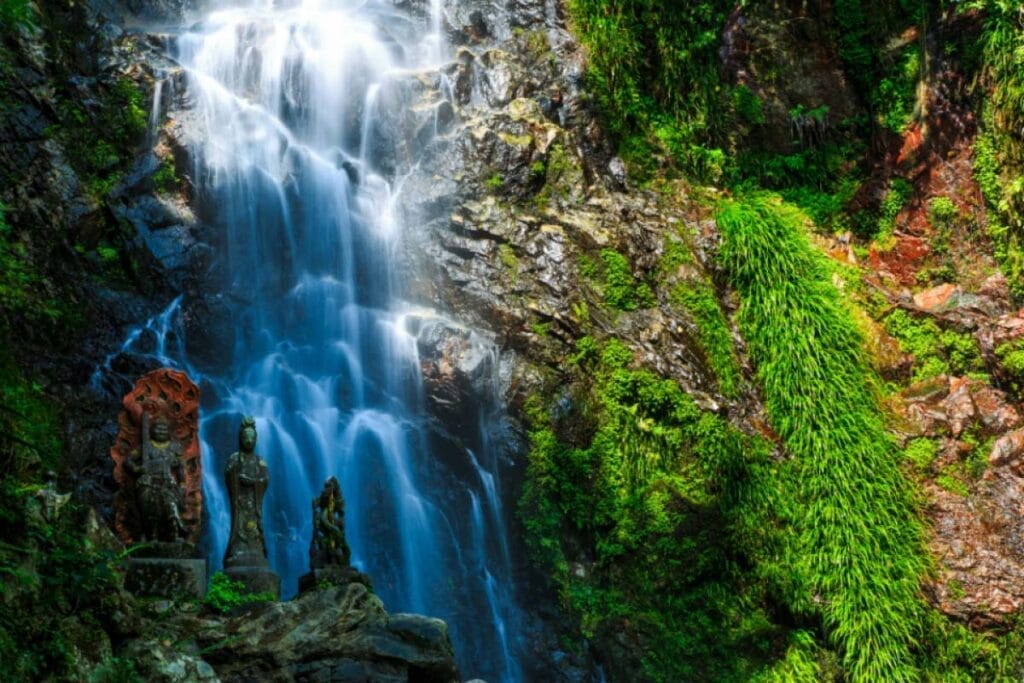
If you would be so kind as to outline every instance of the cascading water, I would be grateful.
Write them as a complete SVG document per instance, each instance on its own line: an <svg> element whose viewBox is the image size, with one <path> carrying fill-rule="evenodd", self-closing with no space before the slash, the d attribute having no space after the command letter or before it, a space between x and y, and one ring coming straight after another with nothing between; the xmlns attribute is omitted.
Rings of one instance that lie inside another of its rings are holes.
<svg viewBox="0 0 1024 683"><path fill-rule="evenodd" d="M173 42L173 55L184 68L192 116L197 204L222 232L219 288L235 304L225 327L233 331L233 355L225 368L205 374L202 430L210 569L220 567L229 528L222 473L242 414L256 416L262 453L271 473L264 523L271 564L283 577L285 597L295 592L298 577L307 571L311 521L310 502L329 475L339 476L347 501L347 529L355 563L369 574L389 610L419 612L448 620L463 672L497 681L523 678L516 660L516 612L511 594L511 564L497 477L496 456L488 438L487 413L497 407L496 396L480 396L480 426L457 436L469 445L461 456L473 471L460 490L446 489L443 460L426 430L417 337L437 319L404 305L394 246L402 239L400 174L413 166L420 133L413 142L396 121L406 112L443 101L441 7L433 0L421 16L405 14L384 0L267 0L214 8ZM161 341L155 360L192 369L178 334L175 344ZM182 304L179 300L148 324L160 341L170 337ZM490 347L466 333L493 373L498 360ZM141 335L135 330L121 350L130 351Z"/></svg>

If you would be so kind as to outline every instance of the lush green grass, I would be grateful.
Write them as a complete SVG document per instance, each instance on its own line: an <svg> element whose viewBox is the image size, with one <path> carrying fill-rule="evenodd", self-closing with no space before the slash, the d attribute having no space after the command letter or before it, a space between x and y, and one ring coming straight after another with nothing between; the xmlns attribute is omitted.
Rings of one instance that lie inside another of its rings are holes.
<svg viewBox="0 0 1024 683"><path fill-rule="evenodd" d="M720 88L716 56L720 46L720 31L734 4L723 0L703 0L685 3L669 3L658 0L568 0L567 7L573 30L588 52L588 86L608 127L621 143L620 152L640 174L654 171L657 156L688 173L706 178L721 176L724 155L710 143L727 124L720 114L729 102ZM745 113L753 113L753 104L741 99Z"/></svg>
<svg viewBox="0 0 1024 683"><path fill-rule="evenodd" d="M770 196L761 195L724 203L718 217L723 240L719 260L742 299L739 321L763 390L768 415L792 458L784 482L795 510L793 535L786 542L792 580L786 597L795 614L821 614L830 641L842 655L842 664L850 681L913 681L920 676L913 650L920 636L924 607L919 584L926 565L922 526L911 489L899 469L897 453L885 430L872 390L859 329L829 279L829 268L807 239L804 214Z"/></svg>
<svg viewBox="0 0 1024 683"><path fill-rule="evenodd" d="M646 283L635 278L632 272L632 268L627 258L613 249L603 249L600 254L604 274L603 291L606 303L613 309L624 311L630 311L653 306L655 302L654 296L649 287Z"/></svg>
<svg viewBox="0 0 1024 683"><path fill-rule="evenodd" d="M655 680L747 680L771 658L787 629L772 622L765 607L765 581L744 571L748 549L753 557L769 545L772 525L765 522L770 505L746 495L748 481L769 481L772 462L766 442L745 437L716 415L702 412L676 383L632 367L632 353L614 338L601 345L585 336L572 359L576 390L573 413L554 420L539 399L530 403L532 448L522 509L535 562L550 571L568 613L578 618L583 636L607 636L627 626L644 637L643 671ZM594 427L577 440L561 434L580 424ZM570 567L571 562L591 560L590 570L581 576Z"/></svg>
<svg viewBox="0 0 1024 683"><path fill-rule="evenodd" d="M697 325L698 339L707 361L717 380L719 388L723 395L729 398L736 398L739 394L741 375L729 325L720 307L715 290L710 284L702 282L679 283L670 294L672 302L683 307Z"/></svg>

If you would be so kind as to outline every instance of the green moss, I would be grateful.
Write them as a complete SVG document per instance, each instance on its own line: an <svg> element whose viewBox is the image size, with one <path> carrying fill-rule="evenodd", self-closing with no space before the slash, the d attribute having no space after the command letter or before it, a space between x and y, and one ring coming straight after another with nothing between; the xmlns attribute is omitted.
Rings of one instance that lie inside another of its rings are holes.
<svg viewBox="0 0 1024 683"><path fill-rule="evenodd" d="M969 494L969 490L965 482L952 470L948 470L940 473L935 482L942 488L947 491L961 497L967 497Z"/></svg>
<svg viewBox="0 0 1024 683"><path fill-rule="evenodd" d="M498 256L501 263L509 271L513 284L518 280L519 260L512 246L507 243L502 243L498 249Z"/></svg>
<svg viewBox="0 0 1024 683"><path fill-rule="evenodd" d="M103 99L87 110L75 97L63 98L58 105L60 124L48 129L48 134L60 138L72 165L89 192L98 199L104 198L120 181L126 169L134 159L134 151L143 140L147 127L147 116L144 106L145 96L132 80L122 76L111 85L101 90Z"/></svg>
<svg viewBox="0 0 1024 683"><path fill-rule="evenodd" d="M67 304L52 294L52 288L29 257L26 244L21 241L4 219L5 208L0 203L0 332L19 323L49 329L68 317Z"/></svg>
<svg viewBox="0 0 1024 683"><path fill-rule="evenodd" d="M614 309L624 311L632 311L641 308L648 308L654 305L654 296L647 284L634 278L628 259L620 253L611 249L603 249L600 254L604 272L603 292L606 303Z"/></svg>
<svg viewBox="0 0 1024 683"><path fill-rule="evenodd" d="M176 171L175 160L174 155L169 153L163 160L152 178L153 185L158 192L165 193L171 193L177 190L181 183Z"/></svg>
<svg viewBox="0 0 1024 683"><path fill-rule="evenodd" d="M913 188L907 181L900 178L893 178L881 205L876 235L878 240L884 244L891 238L895 229L896 219L913 192Z"/></svg>
<svg viewBox="0 0 1024 683"><path fill-rule="evenodd" d="M748 680L770 656L772 641L785 629L773 624L764 608L763 583L741 581L740 552L757 552L770 526L741 492L747 481L762 480L761 468L771 468L770 448L762 441L745 437L716 415L702 412L676 383L632 367L632 352L615 338L600 345L587 336L579 341L572 368L579 392L574 396L575 411L554 422L541 399L533 396L526 406L532 425L528 475L521 506L532 557L551 574L567 612L579 619L581 633L588 638L625 628L645 635L644 675L655 681L702 680ZM559 423L594 423L595 429L579 444L559 440ZM591 558L591 571L582 576L569 569L580 557Z"/></svg>
<svg viewBox="0 0 1024 683"><path fill-rule="evenodd" d="M839 650L848 681L917 680L920 674L914 653L924 609L918 587L926 562L921 525L911 489L898 468L898 460L873 396L860 333L832 283L823 256L813 249L805 233L803 215L765 195L738 202L725 202L717 219L723 236L720 261L743 300L739 320L763 390L768 416L793 458L779 484L787 487L794 515L793 534L786 539L788 581L785 593L791 610L798 614L821 614L829 642Z"/></svg>
<svg viewBox="0 0 1024 683"><path fill-rule="evenodd" d="M697 326L699 342L710 367L714 373L721 392L727 397L734 398L738 395L741 375L728 323L720 308L714 288L704 282L680 283L671 292L671 301L684 308Z"/></svg>
<svg viewBox="0 0 1024 683"><path fill-rule="evenodd" d="M494 173L486 179L484 184L489 190L496 191L501 190L505 184L504 177L499 173Z"/></svg>
<svg viewBox="0 0 1024 683"><path fill-rule="evenodd" d="M913 381L919 381L942 374L964 375L984 371L984 363L976 342L971 335L953 330L942 330L932 318L914 318L904 310L898 309L889 314L883 322L886 331L900 342L901 348L914 356Z"/></svg>
<svg viewBox="0 0 1024 683"><path fill-rule="evenodd" d="M913 464L916 469L922 472L929 470L938 454L938 445L934 440L925 438L918 438L910 442L904 450L904 458L908 461Z"/></svg>
<svg viewBox="0 0 1024 683"><path fill-rule="evenodd" d="M255 603L273 601L274 597L272 593L255 593L248 591L242 582L232 580L222 572L217 572L211 577L210 584L204 602L209 608L221 613L226 613L237 607Z"/></svg>

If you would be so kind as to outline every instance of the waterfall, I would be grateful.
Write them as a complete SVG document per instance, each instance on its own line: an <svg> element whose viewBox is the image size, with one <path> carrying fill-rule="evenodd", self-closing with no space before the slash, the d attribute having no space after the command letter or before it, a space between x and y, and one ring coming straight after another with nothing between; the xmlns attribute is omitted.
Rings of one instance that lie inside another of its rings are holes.
<svg viewBox="0 0 1024 683"><path fill-rule="evenodd" d="M488 420L501 407L496 394L479 397L480 421L448 444L470 475L446 473L453 454L441 451L428 431L417 339L439 316L405 304L397 250L405 229L402 214L402 177L415 167L424 136L403 123L420 106L435 106L447 96L439 69L447 55L438 0L403 11L387 0L297 0L220 2L172 41L171 53L185 72L197 207L220 232L218 289L233 304L224 325L233 340L222 368L200 374L190 362L181 339L182 300L129 334L122 352L131 351L142 335L161 340L156 361L185 368L204 382L202 424L208 550L212 571L220 567L229 527L222 472L243 414L255 415L259 436L257 450L268 462L271 481L264 508L270 564L283 577L283 596L295 594L298 577L307 571L311 522L310 502L330 475L339 477L347 502L347 530L355 564L369 575L389 611L414 611L448 620L463 674L498 681L522 680L505 514L500 498L498 458L490 442ZM489 343L469 331L468 340L496 382L498 355Z"/></svg>

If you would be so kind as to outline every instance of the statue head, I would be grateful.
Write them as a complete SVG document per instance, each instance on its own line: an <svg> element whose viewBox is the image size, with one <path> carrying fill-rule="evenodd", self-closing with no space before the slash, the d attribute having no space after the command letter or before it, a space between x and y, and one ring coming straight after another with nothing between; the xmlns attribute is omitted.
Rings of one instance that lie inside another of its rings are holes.
<svg viewBox="0 0 1024 683"><path fill-rule="evenodd" d="M165 418L156 418L150 425L150 433L149 435L152 441L159 443L167 442L170 438L170 424Z"/></svg>
<svg viewBox="0 0 1024 683"><path fill-rule="evenodd" d="M256 424L254 418L250 416L245 416L242 421L239 432L239 447L242 452L250 453L254 451L257 440Z"/></svg>

